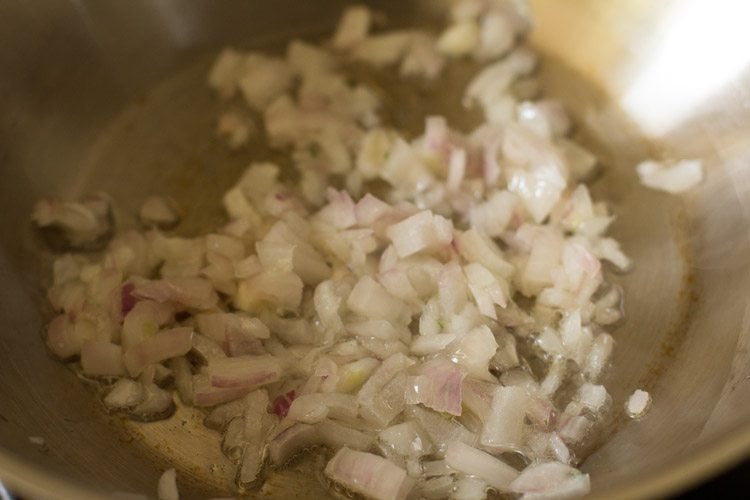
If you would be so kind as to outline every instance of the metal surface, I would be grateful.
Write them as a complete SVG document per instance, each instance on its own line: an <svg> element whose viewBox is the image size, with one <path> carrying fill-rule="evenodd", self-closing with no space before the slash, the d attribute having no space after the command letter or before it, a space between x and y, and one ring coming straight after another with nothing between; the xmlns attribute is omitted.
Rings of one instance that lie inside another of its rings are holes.
<svg viewBox="0 0 750 500"><path fill-rule="evenodd" d="M93 390L45 354L40 334L45 317L43 284L47 280L49 259L29 228L28 215L34 200L49 193L67 197L103 188L116 198L120 223L128 225L133 210L149 193L167 193L191 206L186 232L221 218L217 198L248 161L247 155L231 154L210 139L217 105L202 81L210 58L223 44L268 48L292 35L316 37L332 26L344 1L103 1L71 0L67 2L6 0L0 3L0 328L0 479L30 497L92 498L117 491L153 494L161 469L177 466L184 496L227 495L231 476L211 432L200 428L198 415L184 410L168 422L144 425L124 424L101 413ZM609 431L605 443L586 460L584 468L592 473L594 494L609 498L663 496L707 477L750 453L750 294L750 245L747 218L750 213L750 53L745 49L749 31L740 24L750 8L740 1L534 0L537 29L530 40L544 55L542 79L547 93L562 97L577 121L581 138L603 158L603 174L592 187L598 196L609 199L619 217L612 230L637 264L632 273L614 277L626 290L627 322L614 332L618 347L608 382L616 406L636 387L648 387L655 399L650 413L640 422L620 420ZM705 158L709 178L700 188L683 197L670 197L639 187L632 166L647 155ZM326 490L304 461L286 472L270 474L263 492L279 498L323 496ZM392 25L408 22L436 2L382 1L373 3L388 13ZM43 436L45 447L29 443L29 436Z"/></svg>

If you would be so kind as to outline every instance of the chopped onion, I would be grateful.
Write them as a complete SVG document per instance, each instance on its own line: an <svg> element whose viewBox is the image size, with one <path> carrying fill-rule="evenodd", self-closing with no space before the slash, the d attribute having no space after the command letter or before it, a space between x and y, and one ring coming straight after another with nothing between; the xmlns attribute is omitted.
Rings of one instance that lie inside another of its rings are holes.
<svg viewBox="0 0 750 500"><path fill-rule="evenodd" d="M148 226L155 226L161 228L170 228L175 226L180 220L179 210L174 201L158 196L153 196L146 199L142 205L139 212L139 216L142 223Z"/></svg>
<svg viewBox="0 0 750 500"><path fill-rule="evenodd" d="M168 418L175 410L174 391L185 405L212 408L204 424L222 433L221 450L236 466L235 483L242 492L253 487L267 458L276 466L312 447L327 447L332 457L324 474L349 493L375 498L485 498L491 491L531 498L556 498L587 493L589 478L570 466L605 419L612 399L600 381L611 356L614 339L601 328L622 319L621 292L607 281L610 262L618 272L630 269L631 261L607 231L615 215L580 182L591 176L597 158L566 136L572 125L561 102L540 98L534 53L516 43L530 26L529 11L517 0L459 0L452 5L450 23L434 33L407 27L397 31L371 32L376 17L367 7L347 7L333 38L321 46L292 39L282 56L225 49L209 71L208 83L225 102L217 112L217 131L234 149L243 145L261 124L270 153L280 163L252 162L221 199L227 218L224 224L196 237L178 237L158 231L179 222L179 210L165 198L149 197L138 214L148 230L118 233L101 255L62 256L55 260L48 300L58 315L49 323L46 343L53 355L66 360L79 356L83 375L103 378L105 407L141 421ZM485 121L468 133L438 114L424 115L424 134L413 139L393 125L403 122L376 84L396 77L428 88L457 57L491 63L478 70L464 91L464 105L478 104ZM75 202L41 201L32 214L44 237L60 248L97 249L109 239L113 220L108 197L100 195ZM702 180L700 161L639 165L645 184L673 191ZM635 419L646 411L651 397L637 391L625 407ZM531 464L520 473L504 462L506 453L518 454L514 463Z"/></svg>
<svg viewBox="0 0 750 500"><path fill-rule="evenodd" d="M212 386L219 388L237 388L252 389L275 382L280 378L282 371L282 364L276 357L267 356L242 356L233 358L215 359L211 361L208 367L209 380Z"/></svg>
<svg viewBox="0 0 750 500"><path fill-rule="evenodd" d="M102 193L76 202L64 202L54 199L42 199L35 206L32 213L32 219L42 231L50 245L58 249L85 249L92 250L101 248L108 241L112 234L113 226L110 203L108 199Z"/></svg>
<svg viewBox="0 0 750 500"><path fill-rule="evenodd" d="M459 423L455 421L446 419L440 414L428 409L423 408L415 405L411 405L406 407L405 415L407 419L415 420L429 436L436 449L435 451L436 455L442 457L445 453L450 442L459 441L470 446L474 446L477 441L477 437L471 432Z"/></svg>
<svg viewBox="0 0 750 500"><path fill-rule="evenodd" d="M215 306L218 299L214 290L209 282L200 278L171 278L144 282L136 285L133 295L139 298L150 299L160 303L170 303L188 308L202 310L210 309Z"/></svg>
<svg viewBox="0 0 750 500"><path fill-rule="evenodd" d="M298 275L292 272L272 270L262 272L246 280L241 281L238 286L237 293L234 299L235 306L242 311L255 312L259 310L266 304L271 304L290 311L295 311L301 303L304 284Z"/></svg>
<svg viewBox="0 0 750 500"><path fill-rule="evenodd" d="M423 211L404 220L388 228L387 235L392 242L399 256L403 258L425 249L431 249L449 244L453 240L452 226L449 221L440 216L436 216L429 211Z"/></svg>
<svg viewBox="0 0 750 500"><path fill-rule="evenodd" d="M351 51L351 57L358 61L366 62L374 66L383 66L394 64L400 60L411 42L412 32L403 32L395 31L389 33L368 36L359 42Z"/></svg>
<svg viewBox="0 0 750 500"><path fill-rule="evenodd" d="M582 404L592 411L599 413L608 402L609 396L604 386L599 385L594 385L589 383L585 383L580 386L574 399Z"/></svg>
<svg viewBox="0 0 750 500"><path fill-rule="evenodd" d="M161 476L158 483L158 487L157 496L159 500L179 500L179 494L176 481L176 472L173 468L165 471Z"/></svg>
<svg viewBox="0 0 750 500"><path fill-rule="evenodd" d="M144 391L144 398L133 408L129 410L129 414L132 418L146 422L164 419L172 415L175 410L175 405L171 393L152 384L145 384Z"/></svg>
<svg viewBox="0 0 750 500"><path fill-rule="evenodd" d="M429 499L443 499L448 497L453 492L455 485L454 479L450 476L441 476L429 479L428 479L420 485L419 490L420 495Z"/></svg>
<svg viewBox="0 0 750 500"><path fill-rule="evenodd" d="M395 416L402 411L404 403L404 386L406 382L405 377L399 379L398 375L415 362L401 353L396 353L386 359L377 369L357 393L357 401L360 406L360 413L365 420L382 427L388 425ZM399 395L399 384L401 390Z"/></svg>
<svg viewBox="0 0 750 500"><path fill-rule="evenodd" d="M294 71L302 76L333 71L337 65L336 61L333 56L323 49L309 43L299 40L293 40L288 44L286 55L287 61ZM354 12L363 10L355 8ZM365 28L364 33L368 30Z"/></svg>
<svg viewBox="0 0 750 500"><path fill-rule="evenodd" d="M482 479L490 486L502 492L510 491L510 485L519 475L518 471L496 458L482 451L455 440L449 444L445 453L445 459L447 464L454 469L469 475L476 476Z"/></svg>
<svg viewBox="0 0 750 500"><path fill-rule="evenodd" d="M643 417L650 407L651 403L651 397L648 392L638 389L630 396L626 403L626 413L632 418L637 419Z"/></svg>
<svg viewBox="0 0 750 500"><path fill-rule="evenodd" d="M350 393L355 391L361 387L370 377L379 365L377 359L366 357L342 366L339 371L339 378L337 382L336 390L343 393Z"/></svg>
<svg viewBox="0 0 750 500"><path fill-rule="evenodd" d="M390 500L405 499L413 486L413 481L407 476L405 471L383 458L372 454L349 449L345 447L340 449L328 463L325 469L325 475L337 483L354 492L376 500Z"/></svg>
<svg viewBox="0 0 750 500"><path fill-rule="evenodd" d="M533 500L571 498L583 496L588 493L590 488L589 475L581 473L571 466L555 462L546 462L527 467L515 481L510 485L513 492L522 494L522 499Z"/></svg>
<svg viewBox="0 0 750 500"><path fill-rule="evenodd" d="M333 38L332 44L334 48L341 50L351 49L367 37L370 26L372 14L368 8L363 6L348 7L343 13Z"/></svg>
<svg viewBox="0 0 750 500"><path fill-rule="evenodd" d="M368 451L372 446L375 440L372 436L364 432L342 425L335 420L325 419L315 425L316 436L320 443L326 446L330 449L338 449L347 446L353 449L363 451Z"/></svg>
<svg viewBox="0 0 750 500"><path fill-rule="evenodd" d="M402 303L386 291L384 287L369 276L363 276L357 283L352 290L346 302L349 308L353 311L367 317L374 318L381 318L390 321L399 322L404 316L406 312Z"/></svg>
<svg viewBox="0 0 750 500"><path fill-rule="evenodd" d="M462 411L461 385L465 375L464 371L456 364L446 359L438 359L440 358L424 362L419 368L418 375L407 377L406 388L406 404L423 404L427 407L439 412L460 416Z"/></svg>
<svg viewBox="0 0 750 500"><path fill-rule="evenodd" d="M702 182L704 174L703 171L703 163L699 160L681 160L670 164L657 162L652 160L648 160L639 164L636 168L639 177L642 184L652 189L664 191L672 194L681 193L689 190Z"/></svg>
<svg viewBox="0 0 750 500"><path fill-rule="evenodd" d="M81 335L81 328L76 329L76 325L70 320L69 316L65 314L61 314L52 320L47 328L47 336L46 343L51 352L62 359L69 358L79 353L84 340Z"/></svg>
<svg viewBox="0 0 750 500"><path fill-rule="evenodd" d="M445 65L444 57L438 51L434 40L431 36L419 33L414 35L401 63L400 74L405 77L416 76L420 76L430 80L435 79L442 71Z"/></svg>
<svg viewBox="0 0 750 500"><path fill-rule="evenodd" d="M429 438L416 422L408 421L390 427L381 431L378 435L378 439L382 447L386 449L388 453L393 453L405 457L419 457L430 454L433 450L433 446Z"/></svg>
<svg viewBox="0 0 750 500"><path fill-rule="evenodd" d="M111 408L122 409L134 407L144 400L145 396L145 392L142 384L133 380L122 378L115 383L113 387L104 399L104 404Z"/></svg>
<svg viewBox="0 0 750 500"><path fill-rule="evenodd" d="M157 333L125 351L124 356L124 364L131 376L138 376L147 365L160 362L168 359L184 355L188 353L192 347L193 329L188 327L177 327Z"/></svg>
<svg viewBox="0 0 750 500"><path fill-rule="evenodd" d="M184 357L177 357L168 361L168 365L174 375L174 381L177 392L182 402L187 405L192 405L193 391L192 369L189 361Z"/></svg>
<svg viewBox="0 0 750 500"><path fill-rule="evenodd" d="M305 449L317 444L318 437L316 428L312 425L300 423L295 423L277 433L269 442L269 457L272 462L277 465L283 465L296 454Z"/></svg>
<svg viewBox="0 0 750 500"><path fill-rule="evenodd" d="M474 50L480 40L480 30L476 23L472 21L466 20L457 23L451 26L442 34L437 43L438 49L447 55L454 57L458 57L468 54Z"/></svg>
<svg viewBox="0 0 750 500"><path fill-rule="evenodd" d="M326 394L304 394L294 399L289 408L287 418L300 422L312 424L320 422L330 415L332 418L345 419L355 419L358 413L356 400L354 396L334 393L328 393Z"/></svg>
<svg viewBox="0 0 750 500"><path fill-rule="evenodd" d="M468 374L477 378L490 380L492 378L489 372L489 362L494 356L498 346L494 336L487 326L480 326L469 331L459 338L455 343L451 345L453 352L451 356L454 361L465 368Z"/></svg>
<svg viewBox="0 0 750 500"><path fill-rule="evenodd" d="M494 453L510 451L522 451L524 444L526 409L528 404L528 397L525 390L519 387L497 387L494 393L489 417L485 421L480 440L482 446Z"/></svg>
<svg viewBox="0 0 750 500"><path fill-rule="evenodd" d="M129 312L124 316L121 338L122 347L126 350L142 342L146 337L154 334L163 326L173 319L174 313L174 309L170 304L160 303L148 300L142 300L137 302Z"/></svg>
<svg viewBox="0 0 750 500"><path fill-rule="evenodd" d="M484 500L487 496L488 485L478 477L472 476L464 476L457 481L451 498L457 500Z"/></svg>
<svg viewBox="0 0 750 500"><path fill-rule="evenodd" d="M193 404L198 407L207 407L214 406L238 399L248 393L253 388L242 387L224 388L216 387L211 384L209 376L204 374L200 374L193 377L193 392L192 396Z"/></svg>

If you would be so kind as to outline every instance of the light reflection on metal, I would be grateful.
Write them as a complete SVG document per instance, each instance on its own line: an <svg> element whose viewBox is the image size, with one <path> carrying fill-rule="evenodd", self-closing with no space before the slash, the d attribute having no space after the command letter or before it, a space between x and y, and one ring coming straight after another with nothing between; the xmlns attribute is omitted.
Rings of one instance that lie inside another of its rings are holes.
<svg viewBox="0 0 750 500"><path fill-rule="evenodd" d="M673 3L670 14L664 17L665 22L658 29L653 47L644 46L642 50L654 50L624 93L621 102L625 111L633 117L647 134L653 137L660 137L681 124L705 101L719 92L724 86L733 81L750 62L750 30L747 26L747 20L750 15L750 2L739 2L735 0L710 1L700 0L687 0Z"/></svg>

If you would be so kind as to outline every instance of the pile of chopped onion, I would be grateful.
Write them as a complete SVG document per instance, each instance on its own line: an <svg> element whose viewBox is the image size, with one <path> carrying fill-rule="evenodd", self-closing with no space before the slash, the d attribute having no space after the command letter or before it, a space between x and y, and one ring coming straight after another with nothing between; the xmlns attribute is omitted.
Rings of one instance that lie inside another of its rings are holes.
<svg viewBox="0 0 750 500"><path fill-rule="evenodd" d="M530 24L520 2L464 0L454 3L450 24L441 35L415 29L372 34L372 12L361 6L346 10L331 41L320 45L291 40L285 57L224 49L209 73L208 83L229 106L245 106L244 112L221 115L218 130L235 149L251 134L246 116L260 120L271 147L287 152L299 175L296 183L282 182L278 164L254 161L223 198L228 222L206 234L186 238L161 231L178 220L178 210L162 198L150 198L139 214L150 230L117 232L99 258L67 254L56 259L49 301L58 313L48 326L47 346L62 360L78 360L83 374L105 381L104 405L143 421L167 417L175 410L175 392L183 404L206 409L206 425L222 433L216 444L236 463L239 488L255 482L263 465L282 466L295 455L317 446L328 450L330 459L323 474L338 487L371 498L484 498L490 490L533 498L560 498L588 493L589 477L576 469L587 439L600 427L612 400L600 382L615 343L606 328L621 319L620 292L604 280L604 265L626 271L631 262L606 232L613 218L604 203L593 201L584 182L596 164L593 155L567 137L571 123L559 101L516 99L513 83L530 77L537 62L533 52L515 46ZM375 71L398 71L407 78L437 79L450 60L468 57L486 64L467 86L464 101L483 110L485 121L472 131L456 130L441 116L426 116L423 135L409 139L381 120L379 94L346 74L349 61L373 65ZM42 203L34 213L40 226L61 226L73 245L101 240L106 212L100 205ZM173 470L160 482L160 497L175 498Z"/></svg>

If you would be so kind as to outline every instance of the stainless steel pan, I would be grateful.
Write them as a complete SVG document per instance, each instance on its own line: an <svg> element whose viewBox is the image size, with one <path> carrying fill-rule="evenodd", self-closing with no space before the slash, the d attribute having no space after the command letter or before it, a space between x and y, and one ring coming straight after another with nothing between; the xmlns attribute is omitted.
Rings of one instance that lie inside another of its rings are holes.
<svg viewBox="0 0 750 500"><path fill-rule="evenodd" d="M0 479L18 492L32 497L84 499L119 492L153 493L161 469L176 466L186 497L228 494L232 477L213 436L201 428L199 415L184 410L167 422L142 425L124 423L101 412L94 390L46 354L41 337L46 312L43 288L50 259L28 224L30 207L37 198L50 194L69 197L103 188L117 200L119 222L127 226L133 210L146 196L157 192L175 196L191 209L183 230L188 232L222 218L215 201L247 162L247 156L231 154L210 139L217 106L202 81L211 57L221 46L272 47L292 35L317 38L331 27L345 2L336 0L298 1L162 0L102 1L4 0L0 10ZM744 21L750 7L741 1L536 0L532 3L538 26L530 41L545 55L542 78L546 92L563 98L579 124L578 134L602 157L603 173L592 189L611 200L619 217L613 229L637 264L632 273L614 278L626 289L627 322L614 332L618 345L609 381L617 405L636 387L645 387L655 396L651 412L641 421L618 420L608 431L606 442L589 456L583 468L592 473L594 494L609 498L659 496L685 488L747 456L750 451L750 244L748 237L750 206L750 53ZM633 164L649 155L704 158L708 179L698 190L678 199L643 189L635 181ZM275 498L319 498L327 491L304 460L288 471L269 473L263 492ZM412 21L435 24L439 2L371 2L387 14L392 27ZM29 436L44 437L44 447L30 443ZM410 123L409 112L398 118Z"/></svg>

